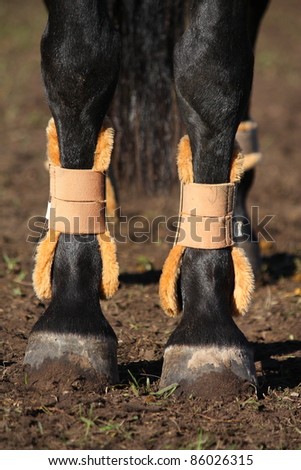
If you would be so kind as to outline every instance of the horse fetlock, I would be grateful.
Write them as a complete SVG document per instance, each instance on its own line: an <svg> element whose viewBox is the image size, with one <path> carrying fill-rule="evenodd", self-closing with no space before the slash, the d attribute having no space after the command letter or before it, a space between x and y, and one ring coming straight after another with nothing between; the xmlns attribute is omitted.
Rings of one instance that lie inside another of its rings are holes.
<svg viewBox="0 0 301 470"><path fill-rule="evenodd" d="M232 346L226 347L211 346L169 345L165 351L160 386L165 387L172 384L178 384L179 391L182 393L207 398L213 398L238 395L249 386L256 386L257 383L253 355L252 350L247 347Z"/></svg>
<svg viewBox="0 0 301 470"><path fill-rule="evenodd" d="M24 359L24 364L28 372L29 383L35 385L40 388L46 385L45 383L61 388L72 388L79 382L88 384L94 388L104 387L118 382L117 355L117 343L113 338L107 337L99 337L92 335L84 335L67 333L41 332L34 332L30 336Z"/></svg>

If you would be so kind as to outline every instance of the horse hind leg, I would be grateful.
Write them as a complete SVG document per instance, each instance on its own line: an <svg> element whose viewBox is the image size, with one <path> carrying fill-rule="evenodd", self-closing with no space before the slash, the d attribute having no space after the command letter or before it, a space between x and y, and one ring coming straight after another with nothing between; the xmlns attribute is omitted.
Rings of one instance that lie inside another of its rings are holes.
<svg viewBox="0 0 301 470"><path fill-rule="evenodd" d="M174 62L175 83L181 112L188 134L191 148L193 181L202 185L227 183L230 179L231 160L233 155L235 134L249 98L253 66L253 58L247 35L247 3L240 0L205 0L193 3L190 25L175 47ZM217 249L186 247L182 257L179 279L183 314L181 320L169 339L164 354L161 387L176 383L184 393L200 395L208 398L238 393L245 388L245 384L256 384L255 369L252 349L232 318L235 277L232 251L232 247ZM164 266L160 284L161 298L165 288L162 280L169 282Z"/></svg>
<svg viewBox="0 0 301 470"><path fill-rule="evenodd" d="M103 2L95 0L47 0L49 19L41 42L42 70L49 106L53 116L58 137L60 163L62 167L75 170L92 168L94 163L94 154L99 133L117 83L119 64L119 37L110 24ZM24 361L29 371L30 381L44 387L47 378L63 387L71 386L75 379L79 377L84 381L101 386L116 382L118 378L116 349L117 345L116 336L101 310L99 302L101 273L103 269L103 263L97 238L95 234L75 235L61 232L56 247L51 272L52 297L49 306L35 325L30 335Z"/></svg>
<svg viewBox="0 0 301 470"><path fill-rule="evenodd" d="M261 258L257 236L252 228L250 219L247 208L247 198L255 177L257 163L261 157L258 136L257 123L252 120L251 113L251 101L249 98L247 106L242 116L242 120L237 133L236 138L245 155L245 172L238 187L237 192L235 211L235 222L241 226L241 231L235 230L235 240L236 244L244 249L252 266L255 278L259 279L261 270ZM248 13L248 34L251 46L254 53L260 25L270 1L271 0L249 0Z"/></svg>

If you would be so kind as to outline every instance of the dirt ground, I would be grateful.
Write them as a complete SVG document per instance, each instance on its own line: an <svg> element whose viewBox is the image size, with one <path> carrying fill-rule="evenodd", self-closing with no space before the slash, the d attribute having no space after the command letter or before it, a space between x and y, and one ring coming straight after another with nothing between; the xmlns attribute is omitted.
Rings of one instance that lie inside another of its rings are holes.
<svg viewBox="0 0 301 470"><path fill-rule="evenodd" d="M45 143L44 131L49 115L42 88L39 69L39 39L46 19L42 3L31 0L23 2L3 0L0 6L0 64L1 168L0 191L1 196L0 315L1 344L0 357L1 376L0 429L0 449L301 449L301 235L300 148L301 97L300 88L301 64L301 21L299 0L274 0L264 22L258 46L253 103L253 116L259 122L263 160L258 168L256 181L249 203L260 208L260 219L266 215L275 215L268 227L275 242L269 243L261 241L263 255L262 280L257 287L249 314L237 323L255 347L257 371L262 388L261 394L228 401L205 402L199 399L177 397L172 389L163 393L158 390L162 353L165 342L178 321L165 317L159 305L158 280L163 261L169 249L162 231L158 243L118 243L122 287L113 299L103 304L104 311L119 338L120 385L108 389L102 394L93 391L83 392L80 386L74 386L73 392L53 394L51 390L38 393L30 389L21 363L30 330L45 307L35 298L31 284L34 245L25 241L28 235L27 221L31 216L45 212L48 188L48 175L44 169ZM152 199L140 197L132 201L123 196L121 209L126 215L139 214L152 219L159 214L176 214L178 199L169 197Z"/></svg>

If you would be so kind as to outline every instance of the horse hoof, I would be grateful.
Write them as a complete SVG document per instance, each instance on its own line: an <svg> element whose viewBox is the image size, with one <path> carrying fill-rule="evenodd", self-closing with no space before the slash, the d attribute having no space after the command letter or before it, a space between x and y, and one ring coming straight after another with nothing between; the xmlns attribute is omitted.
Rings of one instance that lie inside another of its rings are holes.
<svg viewBox="0 0 301 470"><path fill-rule="evenodd" d="M199 397L210 400L222 399L240 396L250 393L251 390L256 388L257 381L255 371L255 367L251 350L244 349L236 347L226 347L220 348L213 346L170 346L165 349L163 367L160 383L161 388L174 384L178 384L177 394Z"/></svg>
<svg viewBox="0 0 301 470"><path fill-rule="evenodd" d="M29 385L39 389L45 389L50 390L54 388L59 392L77 389L92 390L103 390L106 386L118 383L117 356L117 345L115 340L111 338L98 338L92 335L82 336L75 334L68 334L37 332L30 336L24 359L24 363L27 373Z"/></svg>

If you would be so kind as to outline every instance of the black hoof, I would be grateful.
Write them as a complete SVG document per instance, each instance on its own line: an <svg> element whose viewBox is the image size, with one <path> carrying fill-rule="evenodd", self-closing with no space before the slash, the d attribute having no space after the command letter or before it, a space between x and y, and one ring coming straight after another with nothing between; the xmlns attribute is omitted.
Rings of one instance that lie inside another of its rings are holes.
<svg viewBox="0 0 301 470"><path fill-rule="evenodd" d="M28 377L28 384L36 388L48 390L54 388L61 391L80 388L84 389L103 390L106 386L118 383L117 356L117 343L111 338L101 339L91 335L83 336L75 334L66 334L43 332L36 332L30 336L24 359Z"/></svg>

